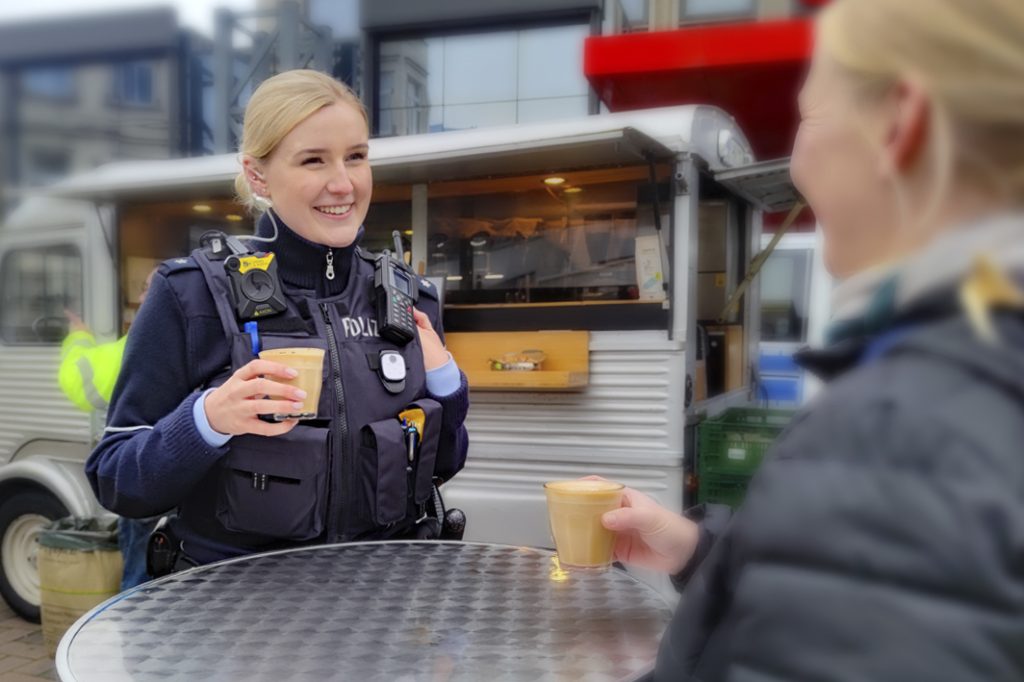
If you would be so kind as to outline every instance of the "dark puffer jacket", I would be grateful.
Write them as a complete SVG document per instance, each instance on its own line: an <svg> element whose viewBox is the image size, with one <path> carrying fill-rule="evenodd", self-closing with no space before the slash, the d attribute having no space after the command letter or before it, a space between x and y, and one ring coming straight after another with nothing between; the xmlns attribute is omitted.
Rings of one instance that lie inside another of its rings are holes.
<svg viewBox="0 0 1024 682"><path fill-rule="evenodd" d="M892 342L876 358L862 359L871 337L852 338L802 360L832 380L827 390L787 428L751 485L745 505L724 530L705 525L705 546L712 546L684 592L682 605L663 641L655 679L748 682L812 680L834 682L1024 681L1024 314L1005 312L995 317L1002 343L984 343L955 306L956 294L947 292L891 321L882 333Z"/></svg>

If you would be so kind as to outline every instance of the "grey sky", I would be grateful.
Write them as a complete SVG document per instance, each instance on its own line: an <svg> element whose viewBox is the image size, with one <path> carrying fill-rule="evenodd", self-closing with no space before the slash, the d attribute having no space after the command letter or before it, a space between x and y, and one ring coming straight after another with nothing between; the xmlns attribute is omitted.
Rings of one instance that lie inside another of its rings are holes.
<svg viewBox="0 0 1024 682"><path fill-rule="evenodd" d="M208 36L212 36L214 11L216 7L225 7L238 11L254 9L256 5L256 0L31 0L31 2L17 2L5 0L0 3L0 24L20 20L56 18L123 9L133 9L170 6L176 8L179 21L182 25L200 32Z"/></svg>

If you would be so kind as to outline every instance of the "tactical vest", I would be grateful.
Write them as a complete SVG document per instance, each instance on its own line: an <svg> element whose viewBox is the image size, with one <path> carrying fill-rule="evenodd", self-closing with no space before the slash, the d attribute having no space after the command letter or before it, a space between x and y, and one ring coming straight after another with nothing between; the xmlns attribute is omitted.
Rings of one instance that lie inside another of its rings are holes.
<svg viewBox="0 0 1024 682"><path fill-rule="evenodd" d="M426 396L423 354L418 337L402 348L379 337L376 330L372 257L357 249L343 294L320 300L313 291L295 289L282 282L288 310L257 322L262 350L286 347L317 347L325 350L323 385L316 419L302 421L284 436L268 437L248 434L231 438L228 453L180 506L178 523L189 533L250 552L304 544L396 537L411 529L433 492L432 480L441 424L441 405ZM224 383L234 371L254 359L252 339L235 314L223 262L211 259L209 252L198 250L192 254L213 297L230 351L231 367L209 382L210 388ZM397 415L411 405L423 409L426 419L420 443L410 462L405 432ZM403 386L384 380L379 364L382 350L401 353L407 369ZM421 310L437 320L437 294L428 281L420 279Z"/></svg>

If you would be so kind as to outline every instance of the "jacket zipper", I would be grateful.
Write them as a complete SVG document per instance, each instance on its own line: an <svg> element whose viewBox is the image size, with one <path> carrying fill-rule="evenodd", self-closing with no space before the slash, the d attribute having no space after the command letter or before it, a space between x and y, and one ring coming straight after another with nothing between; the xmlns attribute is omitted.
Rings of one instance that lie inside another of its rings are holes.
<svg viewBox="0 0 1024 682"><path fill-rule="evenodd" d="M328 481L328 491L327 506L329 517L327 526L328 534L328 542L337 542L338 527L344 528L344 500L348 497L342 493L342 504L339 503L337 515L333 510L333 500L335 488L346 486L350 478L346 469L349 459L344 455L348 445L349 429L344 391L341 374L340 354L326 303L319 303L325 325L337 406L337 415L331 420L334 439L338 444L337 451L341 458L340 467L335 467L332 456ZM341 469L341 481L335 486L335 468Z"/></svg>
<svg viewBox="0 0 1024 682"><path fill-rule="evenodd" d="M326 256L326 264L325 275L326 279L331 280L335 279L335 271L333 263L334 258L332 250L328 250Z"/></svg>

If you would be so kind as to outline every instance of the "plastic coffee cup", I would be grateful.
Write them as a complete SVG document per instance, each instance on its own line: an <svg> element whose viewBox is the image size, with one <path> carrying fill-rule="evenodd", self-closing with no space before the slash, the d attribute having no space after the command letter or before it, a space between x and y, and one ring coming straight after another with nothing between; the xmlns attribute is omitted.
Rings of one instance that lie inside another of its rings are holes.
<svg viewBox="0 0 1024 682"><path fill-rule="evenodd" d="M275 420L292 419L316 419L323 378L323 364L325 352L322 348L293 347L266 350L259 352L259 358L286 365L297 371L298 375L291 379L274 376L272 380L279 383L295 386L306 392L307 396L303 402L303 408L300 412L288 414L273 414ZM291 398L280 396L270 396L274 400L291 400Z"/></svg>
<svg viewBox="0 0 1024 682"><path fill-rule="evenodd" d="M601 522L602 514L620 508L624 489L624 484L601 480L568 480L549 482L544 485L547 501L552 534L561 567L601 571L606 570L612 561L615 538L615 533L605 528Z"/></svg>

